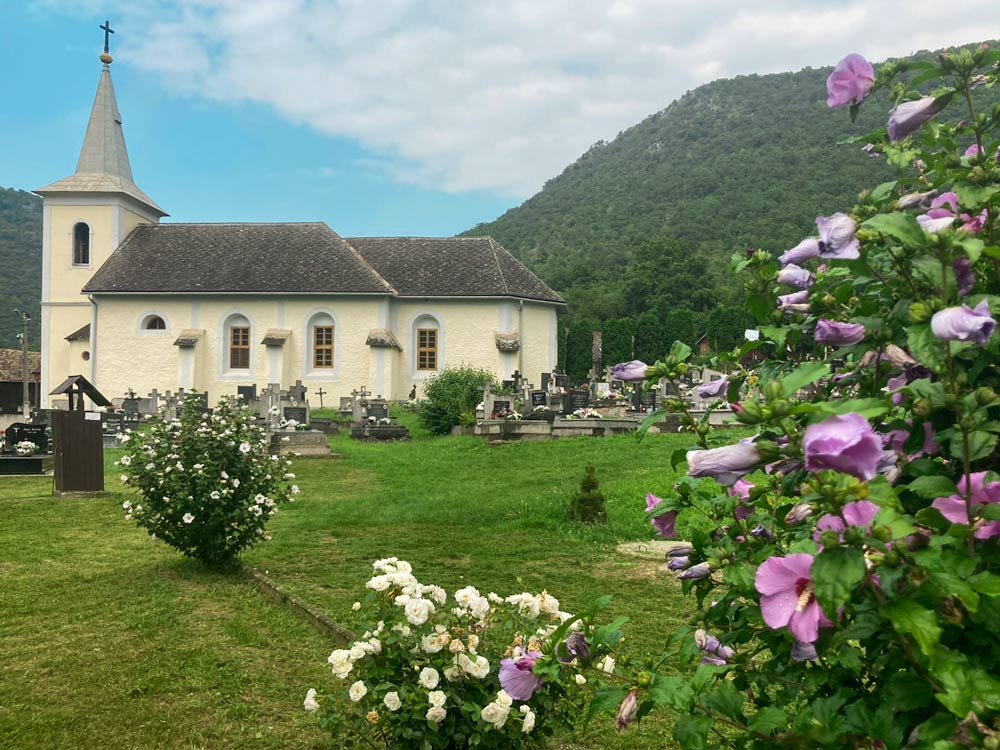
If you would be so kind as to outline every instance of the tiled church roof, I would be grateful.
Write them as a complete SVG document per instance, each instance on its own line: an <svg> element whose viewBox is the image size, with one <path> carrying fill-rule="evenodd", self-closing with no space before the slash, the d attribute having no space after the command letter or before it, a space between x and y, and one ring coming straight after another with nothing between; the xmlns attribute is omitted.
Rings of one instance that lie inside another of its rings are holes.
<svg viewBox="0 0 1000 750"><path fill-rule="evenodd" d="M23 355L21 349L0 349L0 382L22 382L23 374ZM39 373L41 365L41 353L28 351L29 381L35 383L39 382Z"/></svg>
<svg viewBox="0 0 1000 750"><path fill-rule="evenodd" d="M378 273L391 282L401 296L415 297L450 296L508 296L562 303L562 298L512 256L509 252L489 237L465 238L372 237L368 238L347 238L349 242L368 260Z"/></svg>
<svg viewBox="0 0 1000 750"><path fill-rule="evenodd" d="M336 293L391 294L393 290L347 242L323 223L260 223L188 224L139 225L125 240L83 289L84 293L118 292L123 293Z"/></svg>
<svg viewBox="0 0 1000 750"><path fill-rule="evenodd" d="M84 288L83 293L267 293L300 294L356 293L416 297L467 297L504 296L560 303L564 300L491 238L353 238L344 240L323 223L168 224L142 225L133 231Z"/></svg>

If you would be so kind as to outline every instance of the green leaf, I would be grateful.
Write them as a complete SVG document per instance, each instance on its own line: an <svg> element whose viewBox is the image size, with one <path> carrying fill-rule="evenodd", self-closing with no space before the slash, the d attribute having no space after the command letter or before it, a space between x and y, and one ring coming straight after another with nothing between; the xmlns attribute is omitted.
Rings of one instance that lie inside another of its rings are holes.
<svg viewBox="0 0 1000 750"><path fill-rule="evenodd" d="M766 338L776 343L782 347L785 343L789 329L784 327L762 326L759 329L762 335Z"/></svg>
<svg viewBox="0 0 1000 750"><path fill-rule="evenodd" d="M895 212L887 214L879 214L864 222L861 226L873 230L898 241L907 247L920 248L926 247L927 236L922 228L913 215L908 213Z"/></svg>
<svg viewBox="0 0 1000 750"><path fill-rule="evenodd" d="M944 372L946 364L946 355L945 344L934 336L929 324L913 325L908 332L908 347L912 355L920 362L936 373Z"/></svg>
<svg viewBox="0 0 1000 750"><path fill-rule="evenodd" d="M663 419L668 413L665 409L656 409L645 417L636 432L636 436L640 439L646 434L650 427Z"/></svg>
<svg viewBox="0 0 1000 750"><path fill-rule="evenodd" d="M979 258L985 247L985 243L980 238L968 238L963 240L959 243L965 251L966 255L971 263L975 263Z"/></svg>
<svg viewBox="0 0 1000 750"><path fill-rule="evenodd" d="M825 414L838 415L856 412L869 419L883 415L890 410L890 406L882 399L868 398L864 399L853 399L830 401L824 401L814 404L815 410Z"/></svg>
<svg viewBox="0 0 1000 750"><path fill-rule="evenodd" d="M742 723L745 719L742 709L745 698L730 681L724 680L719 682L714 689L702 697L702 704L710 710L723 715L735 721Z"/></svg>
<svg viewBox="0 0 1000 750"><path fill-rule="evenodd" d="M909 672L898 672L891 677L888 682L886 696L889 703L896 711L907 711L930 704L934 699L933 690L925 679Z"/></svg>
<svg viewBox="0 0 1000 750"><path fill-rule="evenodd" d="M1000 188L992 185L988 185L980 186L962 182L957 182L953 184L952 189L958 197L959 202L962 207L971 210L976 210L986 203L994 196L1000 192Z"/></svg>
<svg viewBox="0 0 1000 750"><path fill-rule="evenodd" d="M649 695L656 703L669 706L678 711L684 712L688 711L694 698L694 691L685 679L673 676L655 675L649 689Z"/></svg>
<svg viewBox="0 0 1000 750"><path fill-rule="evenodd" d="M982 572L971 576L967 579L967 583L975 590L981 594L992 597L1000 596L1000 576L987 572Z"/></svg>
<svg viewBox="0 0 1000 750"><path fill-rule="evenodd" d="M891 605L883 608L884 614L892 623L897 632L911 636L916 640L922 652L929 656L933 651L940 638L941 630L934 612L921 606L917 602L910 600L899 600Z"/></svg>
<svg viewBox="0 0 1000 750"><path fill-rule="evenodd" d="M890 196L890 195L897 185L897 181L891 181L882 183L875 187L871 192L871 196L874 201L880 201Z"/></svg>
<svg viewBox="0 0 1000 750"><path fill-rule="evenodd" d="M832 547L824 550L815 558L809 573L814 582L814 590L817 599L827 616L834 619L837 609L849 599L852 592L859 582L864 578L866 571L863 551L857 548L847 547Z"/></svg>
<svg viewBox="0 0 1000 750"><path fill-rule="evenodd" d="M745 564L733 564L723 569L723 581L745 593L750 593L754 591L754 573L752 568Z"/></svg>
<svg viewBox="0 0 1000 750"><path fill-rule="evenodd" d="M781 728L787 725L788 719L785 713L782 709L771 706L760 708L752 718L749 723L748 727L750 731L763 735L770 735L777 729Z"/></svg>
<svg viewBox="0 0 1000 750"><path fill-rule="evenodd" d="M950 478L939 475L927 475L916 479L908 485L908 489L922 499L935 499L949 496L958 493L958 489L956 485Z"/></svg>
<svg viewBox="0 0 1000 750"><path fill-rule="evenodd" d="M779 380L785 397L792 397L796 392L830 374L829 365L823 362L805 362Z"/></svg>
<svg viewBox="0 0 1000 750"><path fill-rule="evenodd" d="M690 357L692 350L688 345L676 339L671 346L668 356L673 358L675 363L685 362Z"/></svg>
<svg viewBox="0 0 1000 750"><path fill-rule="evenodd" d="M708 733L715 721L709 716L685 716L678 719L674 729L674 737L684 750L706 750Z"/></svg>
<svg viewBox="0 0 1000 750"><path fill-rule="evenodd" d="M595 693L588 708L586 722L588 722L595 716L600 713L614 713L628 692L627 688L608 686L601 686Z"/></svg>
<svg viewBox="0 0 1000 750"><path fill-rule="evenodd" d="M968 461L972 462L987 457L993 452L998 440L998 436L988 432L975 430L968 434ZM965 443L961 432L957 430L951 435L950 448L952 455L959 457L966 456Z"/></svg>

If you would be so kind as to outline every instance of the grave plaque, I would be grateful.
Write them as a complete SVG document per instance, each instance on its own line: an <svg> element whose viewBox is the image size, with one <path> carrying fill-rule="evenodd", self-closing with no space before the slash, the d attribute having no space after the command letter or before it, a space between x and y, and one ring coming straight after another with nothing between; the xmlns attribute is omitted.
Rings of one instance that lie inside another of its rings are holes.
<svg viewBox="0 0 1000 750"><path fill-rule="evenodd" d="M38 452L43 453L49 452L49 443L47 431L48 426L44 424L12 423L5 431L6 451L14 452L14 447L18 442L29 441L38 446Z"/></svg>
<svg viewBox="0 0 1000 750"><path fill-rule="evenodd" d="M564 400L564 414L572 414L575 410L589 407L590 393L588 389L582 389L578 390L573 390L568 392Z"/></svg>
<svg viewBox="0 0 1000 750"><path fill-rule="evenodd" d="M300 424L304 424L307 423L308 417L308 412L307 407L300 407L286 406L283 410L284 420L294 420Z"/></svg>
<svg viewBox="0 0 1000 750"><path fill-rule="evenodd" d="M641 392L639 399L639 403L642 411L650 412L656 410L657 406L657 392L654 388L649 390Z"/></svg>
<svg viewBox="0 0 1000 750"><path fill-rule="evenodd" d="M494 400L493 405L493 409L491 414L491 418L497 418L497 415L503 412L511 412L511 401L507 400Z"/></svg>
<svg viewBox="0 0 1000 750"><path fill-rule="evenodd" d="M116 412L112 413L101 413L102 431L104 435L116 435L120 432L124 432L126 415L123 413Z"/></svg>
<svg viewBox="0 0 1000 750"><path fill-rule="evenodd" d="M123 416L127 417L131 421L137 421L139 418L140 410L139 399L132 398L128 399L125 399L122 405Z"/></svg>
<svg viewBox="0 0 1000 750"><path fill-rule="evenodd" d="M503 389L507 391L511 391L515 390L516 386L515 380L503 380L502 385Z"/></svg>
<svg viewBox="0 0 1000 750"><path fill-rule="evenodd" d="M533 390L529 392L530 398L530 403L533 408L540 406L546 406L547 400L547 394L545 390Z"/></svg>
<svg viewBox="0 0 1000 750"><path fill-rule="evenodd" d="M388 405L386 402L370 401L367 408L367 415L369 418L384 419L389 417Z"/></svg>
<svg viewBox="0 0 1000 750"><path fill-rule="evenodd" d="M554 381L556 387L561 388L568 388L569 384L569 379L568 375L559 373L553 373L553 377Z"/></svg>

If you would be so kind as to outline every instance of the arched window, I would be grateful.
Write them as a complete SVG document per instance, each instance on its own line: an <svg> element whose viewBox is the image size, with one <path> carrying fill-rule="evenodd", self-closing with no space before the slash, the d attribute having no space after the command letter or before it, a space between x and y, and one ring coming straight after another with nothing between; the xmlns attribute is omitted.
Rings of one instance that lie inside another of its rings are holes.
<svg viewBox="0 0 1000 750"><path fill-rule="evenodd" d="M90 228L85 222L78 222L73 229L73 265L83 265L85 266L90 264Z"/></svg>
<svg viewBox="0 0 1000 750"><path fill-rule="evenodd" d="M438 322L433 316L423 315L415 320L412 340L414 345L414 363L416 371L434 371L438 369L440 364L439 349L441 343L440 338L440 327Z"/></svg>
<svg viewBox="0 0 1000 750"><path fill-rule="evenodd" d="M241 315L234 315L227 322L226 329L229 370L250 369L250 339L251 331L249 319Z"/></svg>
<svg viewBox="0 0 1000 750"><path fill-rule="evenodd" d="M310 358L311 366L316 369L330 369L335 367L335 326L333 318L328 314L322 313L313 317L310 323L310 333L311 349Z"/></svg>
<svg viewBox="0 0 1000 750"><path fill-rule="evenodd" d="M143 322L143 330L166 330L166 324L163 318L156 314L147 316Z"/></svg>

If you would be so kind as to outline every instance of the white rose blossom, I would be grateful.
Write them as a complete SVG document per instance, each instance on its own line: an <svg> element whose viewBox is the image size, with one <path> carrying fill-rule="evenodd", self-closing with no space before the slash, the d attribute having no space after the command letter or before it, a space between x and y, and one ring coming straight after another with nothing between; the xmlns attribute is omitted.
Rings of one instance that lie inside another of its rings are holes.
<svg viewBox="0 0 1000 750"><path fill-rule="evenodd" d="M446 718L447 712L445 708L438 706L433 706L426 712L425 718L436 723L440 723Z"/></svg>
<svg viewBox="0 0 1000 750"><path fill-rule="evenodd" d="M445 704L447 697L443 691L439 690L435 690L428 693L428 702L433 706L439 707Z"/></svg>
<svg viewBox="0 0 1000 750"><path fill-rule="evenodd" d="M383 702L387 709L391 712L398 711L402 704L397 691L386 692Z"/></svg>
<svg viewBox="0 0 1000 750"><path fill-rule="evenodd" d="M311 688L307 692L304 702L304 709L308 712L314 712L318 710L320 706L316 699L316 690Z"/></svg>
<svg viewBox="0 0 1000 750"><path fill-rule="evenodd" d="M432 667L426 667L421 670L419 678L419 684L429 690L436 688L439 683L439 674L437 670Z"/></svg>
<svg viewBox="0 0 1000 750"><path fill-rule="evenodd" d="M359 702L368 692L368 690L363 681L359 680L354 682L349 689L349 696L352 702Z"/></svg>

